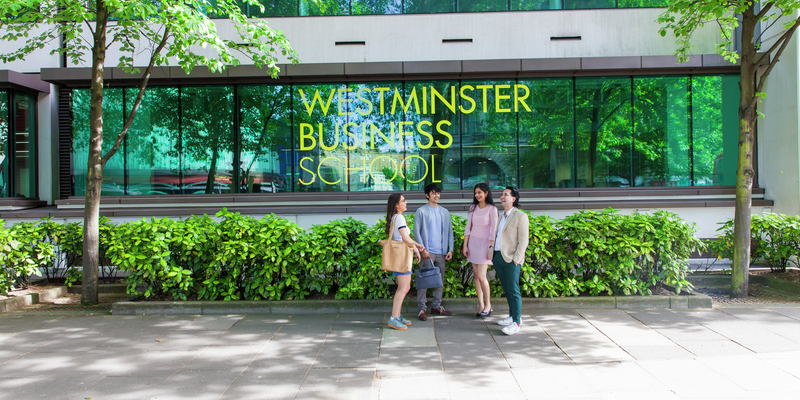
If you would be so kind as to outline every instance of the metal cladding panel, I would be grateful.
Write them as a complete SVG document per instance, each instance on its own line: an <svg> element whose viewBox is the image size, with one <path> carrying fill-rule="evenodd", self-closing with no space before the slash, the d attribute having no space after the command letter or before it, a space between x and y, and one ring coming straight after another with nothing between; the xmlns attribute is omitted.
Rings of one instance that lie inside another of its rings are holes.
<svg viewBox="0 0 800 400"><path fill-rule="evenodd" d="M690 55L688 61L678 64L676 58L670 55L671 56L643 56L641 61L642 65L642 68L675 68L698 67L703 67L702 56L700 55Z"/></svg>
<svg viewBox="0 0 800 400"><path fill-rule="evenodd" d="M71 179L72 129L71 123L72 119L72 110L71 106L72 90L67 88L59 88L58 107L58 149L59 153L58 158L58 198L65 199L74 194Z"/></svg>

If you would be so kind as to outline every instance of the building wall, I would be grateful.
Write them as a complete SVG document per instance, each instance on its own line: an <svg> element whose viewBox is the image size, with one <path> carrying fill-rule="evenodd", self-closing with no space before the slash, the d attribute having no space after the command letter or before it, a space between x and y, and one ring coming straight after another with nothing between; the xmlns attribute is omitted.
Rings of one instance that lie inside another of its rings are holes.
<svg viewBox="0 0 800 400"><path fill-rule="evenodd" d="M569 10L552 11L430 14L271 18L266 20L271 28L283 31L303 63L374 62L546 58L672 55L675 49L674 40L669 36L662 38L658 33L659 25L654 21L665 9L645 9ZM697 31L694 43L697 48L694 54L713 54L718 37L716 27L710 25ZM223 37L236 38L235 32L228 21L215 20ZM581 40L553 41L549 38L559 36L581 36ZM146 65L149 58L147 54L135 55L136 65ZM442 43L442 39L473 39L472 43ZM107 53L108 60L115 62L122 54L115 49ZM338 41L364 41L365 45L334 45ZM91 66L89 60L82 66Z"/></svg>
<svg viewBox="0 0 800 400"><path fill-rule="evenodd" d="M774 200L773 212L792 215L800 215L800 113L798 113L800 90L800 80L798 76L800 65L800 42L795 34L768 79L766 86L767 97L762 103L760 109L765 117L759 119L758 130L758 168L759 186L765 188L767 198Z"/></svg>

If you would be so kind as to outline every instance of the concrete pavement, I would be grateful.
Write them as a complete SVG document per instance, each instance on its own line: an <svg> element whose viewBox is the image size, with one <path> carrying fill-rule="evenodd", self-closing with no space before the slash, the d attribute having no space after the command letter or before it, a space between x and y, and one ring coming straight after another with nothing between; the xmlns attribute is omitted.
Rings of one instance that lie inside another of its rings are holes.
<svg viewBox="0 0 800 400"><path fill-rule="evenodd" d="M387 314L173 316L0 316L0 399L159 399L566 399L800 399L800 308L733 308L698 310L531 310L523 314L522 331L513 337L504 336L495 322L506 315L495 315L483 322L469 313L417 321L406 331L394 331L384 326Z"/></svg>

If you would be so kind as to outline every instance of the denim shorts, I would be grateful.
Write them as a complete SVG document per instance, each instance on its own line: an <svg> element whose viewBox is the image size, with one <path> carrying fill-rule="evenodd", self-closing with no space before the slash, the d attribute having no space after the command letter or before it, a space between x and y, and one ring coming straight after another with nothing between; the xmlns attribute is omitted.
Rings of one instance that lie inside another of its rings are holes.
<svg viewBox="0 0 800 400"><path fill-rule="evenodd" d="M413 272L402 273L396 272L392 272L394 276L409 275L413 274L411 273Z"/></svg>

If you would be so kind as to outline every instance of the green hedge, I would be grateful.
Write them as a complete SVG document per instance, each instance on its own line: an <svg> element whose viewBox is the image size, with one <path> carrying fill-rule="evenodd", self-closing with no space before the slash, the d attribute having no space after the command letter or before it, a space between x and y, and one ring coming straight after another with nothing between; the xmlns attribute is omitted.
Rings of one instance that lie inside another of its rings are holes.
<svg viewBox="0 0 800 400"><path fill-rule="evenodd" d="M127 273L128 293L181 299L264 300L300 299L321 295L332 295L340 299L390 298L391 276L380 269L381 248L378 243L384 236L382 219L371 225L350 218L337 220L305 230L285 219L272 215L257 219L222 209L214 218L204 215L178 221L162 218L113 225L105 218L101 224L101 258L105 276L117 268ZM580 212L559 221L546 216L528 215L530 223L530 242L521 278L521 290L524 296L546 297L612 294L650 294L653 288L664 282L676 288L685 287L689 255L703 246L694 236L696 228L673 214L661 211L650 214L622 215L613 210ZM82 226L78 224L58 224L46 219L37 224L21 223L0 232L2 275L0 279L0 294L34 273L42 273L49 278L67 277L69 282L79 278L76 267L82 253ZM453 215L456 250L445 275L445 298L475 296L472 267L460 253L466 219ZM492 295L501 296L502 290L498 280L491 280ZM413 231L414 216L409 214L406 219ZM136 287L148 288L139 294Z"/></svg>
<svg viewBox="0 0 800 400"><path fill-rule="evenodd" d="M750 265L763 260L773 272L784 272L789 265L799 266L798 257L800 257L800 216L788 216L780 214L768 214L764 215L751 215L751 244ZM734 220L730 218L716 231L720 232L719 240L708 242L709 251L720 259L725 258L733 260L733 242Z"/></svg>

